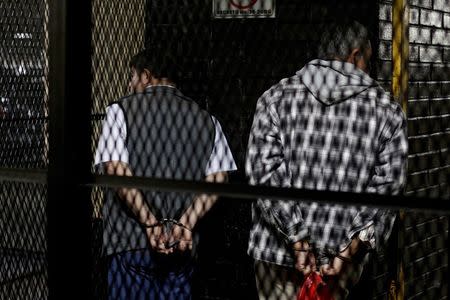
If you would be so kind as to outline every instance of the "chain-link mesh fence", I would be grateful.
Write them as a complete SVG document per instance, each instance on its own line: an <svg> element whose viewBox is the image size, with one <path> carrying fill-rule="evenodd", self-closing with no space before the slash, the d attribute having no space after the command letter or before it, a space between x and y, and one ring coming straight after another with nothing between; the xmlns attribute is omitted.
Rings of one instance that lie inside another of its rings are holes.
<svg viewBox="0 0 450 300"><path fill-rule="evenodd" d="M31 168L43 168L47 165L46 152L45 126L47 115L48 92L46 75L48 71L47 54L48 39L47 22L48 10L44 1L32 1L16 3L7 1L1 3L1 37L2 41L1 52L2 61L0 82L1 86L1 98L0 111L2 136L1 153L1 166L6 167Z"/></svg>
<svg viewBox="0 0 450 300"><path fill-rule="evenodd" d="M2 208L0 221L1 235L0 255L1 259L0 280L0 294L3 299L47 299L48 294L47 285L46 232L45 228L46 220L45 208L46 194L46 187L38 184L14 183L2 181L1 184L0 199Z"/></svg>
<svg viewBox="0 0 450 300"><path fill-rule="evenodd" d="M0 168L17 168L28 170L46 168L48 163L47 156L47 123L48 83L47 79L48 67L47 53L48 43L48 9L46 1L0 1L0 36L1 42L0 51L1 55L0 76L0 130L1 134L0 151ZM48 299L47 279L46 204L46 186L41 184L15 182L3 174L0 180L0 200L1 204L0 229L0 299ZM32 176L24 171L23 176L33 183Z"/></svg>
<svg viewBox="0 0 450 300"><path fill-rule="evenodd" d="M93 186L91 199L93 206L93 294L99 299L256 299L308 299L307 293L333 293L334 299L342 299L349 288L349 299L448 299L448 209L434 214L407 210L418 201L439 205L449 197L450 3L445 0L413 1L299 1L279 0L111 1L93 0L92 5L92 35L85 38L92 46L92 60L78 63L91 66L92 120L78 120L92 124L91 149L93 174L119 175L83 181ZM57 33L48 31L48 1L24 1L0 3L2 46L0 124L3 134L0 155L4 175L9 168L45 169L52 157L47 158L48 72L48 45ZM45 238L47 189L37 184L2 182L2 259L0 299L39 299L48 297ZM382 197L377 199L385 206L377 207L368 193L380 193L395 202L392 211ZM314 203L297 189L325 191ZM392 194L403 194L414 200L398 205ZM353 206L339 201L357 197L360 193ZM291 193L279 201L272 195L281 195ZM321 277L302 276L310 271ZM261 185L261 194L251 187ZM225 193L238 187L239 192ZM326 194L334 190L343 194Z"/></svg>

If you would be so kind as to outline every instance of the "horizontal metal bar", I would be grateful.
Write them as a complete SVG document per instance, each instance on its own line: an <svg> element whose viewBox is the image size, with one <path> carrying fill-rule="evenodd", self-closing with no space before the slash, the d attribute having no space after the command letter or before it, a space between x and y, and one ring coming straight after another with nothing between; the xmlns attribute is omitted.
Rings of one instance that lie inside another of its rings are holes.
<svg viewBox="0 0 450 300"><path fill-rule="evenodd" d="M380 207L392 209L408 209L432 212L440 214L446 214L450 213L450 200L439 198L430 199L425 197L381 195L373 194L341 192L320 191L290 188L282 188L266 186L252 186L244 184L234 183L219 184L213 183L178 180L137 177L114 176L104 175L94 175L86 180L82 185L93 186L99 186L115 188L122 187L129 187L141 189L151 189L165 191L170 191L215 194L232 198L251 200L262 198L277 200L293 200L312 201L324 203L333 203L345 205L363 205L375 207ZM43 184L47 184L47 170L33 169L16 169L0 168L0 181L19 182L25 182Z"/></svg>
<svg viewBox="0 0 450 300"><path fill-rule="evenodd" d="M43 184L47 184L47 170L43 169L30 169L8 168L0 168L0 181L20 182L33 183Z"/></svg>
<svg viewBox="0 0 450 300"><path fill-rule="evenodd" d="M450 213L450 201L446 199L438 198L431 199L427 198L410 196L398 196L358 193L342 192L320 191L290 188L282 188L266 186L252 186L244 184L230 183L219 184L215 183L162 179L139 177L114 176L104 175L95 175L92 182L84 183L90 186L100 186L114 188L125 187L169 191L215 194L232 198L252 200L259 198L278 200L298 200L311 202L332 203L344 205L361 205L394 209L407 209L425 211L439 214L441 215Z"/></svg>

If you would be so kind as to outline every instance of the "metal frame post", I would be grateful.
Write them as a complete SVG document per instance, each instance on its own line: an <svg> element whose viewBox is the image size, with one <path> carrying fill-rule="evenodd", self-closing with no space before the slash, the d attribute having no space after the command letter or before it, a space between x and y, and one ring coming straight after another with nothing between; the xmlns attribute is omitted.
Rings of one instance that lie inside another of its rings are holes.
<svg viewBox="0 0 450 300"><path fill-rule="evenodd" d="M408 90L409 72L408 68L409 56L409 7L408 0L394 0L392 6L392 21L393 25L392 50L393 63L392 86L392 91L395 99L401 104L403 110L407 115L408 107ZM397 251L397 268L396 281L391 282L390 293L390 299L403 300L405 296L404 266L403 257L405 227L404 223L405 215L405 210L401 210L398 214Z"/></svg>
<svg viewBox="0 0 450 300"><path fill-rule="evenodd" d="M91 299L92 295L91 214L90 190L84 185L89 179L91 167L90 141L91 137L90 119L91 97L91 2L85 1L49 0L50 15L49 54L49 103L50 115L48 189L47 215L48 219L47 229L48 245L48 283L50 299L64 299L70 296L77 299Z"/></svg>
<svg viewBox="0 0 450 300"><path fill-rule="evenodd" d="M394 0L392 6L392 18L393 28L392 49L393 65L392 88L394 97L400 102L405 113L407 114L409 74L409 22L409 7L408 0Z"/></svg>

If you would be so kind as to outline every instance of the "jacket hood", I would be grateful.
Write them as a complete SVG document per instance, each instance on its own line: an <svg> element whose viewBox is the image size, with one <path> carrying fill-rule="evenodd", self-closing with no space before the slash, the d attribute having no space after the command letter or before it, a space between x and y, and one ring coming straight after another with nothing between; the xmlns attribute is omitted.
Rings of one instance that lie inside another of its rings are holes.
<svg viewBox="0 0 450 300"><path fill-rule="evenodd" d="M319 101L326 105L332 105L338 103L355 96L365 91L369 88L379 86L377 82L364 72L351 63L333 60L329 61L325 60L316 59L305 65L301 70L296 73L300 78L311 94Z"/></svg>

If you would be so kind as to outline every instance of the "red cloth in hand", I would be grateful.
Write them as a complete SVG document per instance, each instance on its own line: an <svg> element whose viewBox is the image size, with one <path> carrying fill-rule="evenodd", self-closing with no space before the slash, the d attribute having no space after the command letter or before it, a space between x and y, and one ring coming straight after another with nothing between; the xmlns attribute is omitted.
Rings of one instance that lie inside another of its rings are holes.
<svg viewBox="0 0 450 300"><path fill-rule="evenodd" d="M321 276L315 272L313 272L307 276L298 292L297 296L297 300L334 300L334 299L328 285L324 282Z"/></svg>

